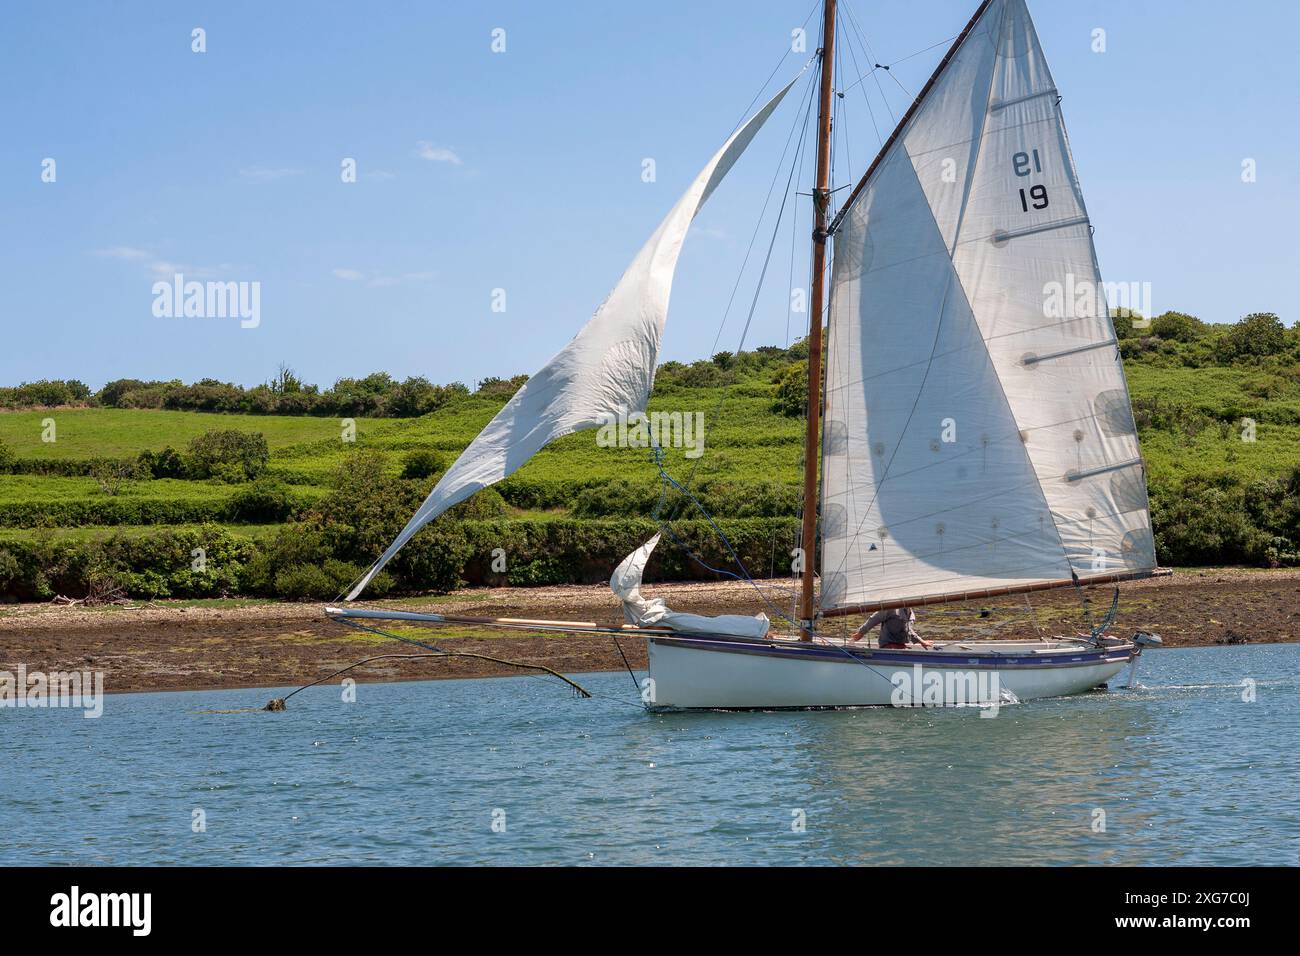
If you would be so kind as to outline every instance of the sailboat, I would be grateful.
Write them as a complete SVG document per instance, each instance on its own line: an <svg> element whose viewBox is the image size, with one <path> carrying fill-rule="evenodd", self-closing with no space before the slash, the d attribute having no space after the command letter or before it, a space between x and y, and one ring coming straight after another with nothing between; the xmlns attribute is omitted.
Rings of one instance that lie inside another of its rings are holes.
<svg viewBox="0 0 1300 956"><path fill-rule="evenodd" d="M643 636L649 643L645 701L654 709L745 709L984 704L1074 694L1104 685L1141 654L1142 642L1107 634L1115 610L1086 636L1011 641L964 639L899 649L827 633L832 618L1071 587L1080 589L1169 573L1157 567L1143 464L1118 345L1104 296L1088 217L1052 76L1024 0L983 0L844 203L832 210L830 155L837 3L825 0L822 9L817 139L802 532L807 551L790 633L774 633L766 616L682 614L640 593L641 576L658 534L620 564L610 580L625 620L617 624L464 617L359 606L356 602L374 575L426 524L457 503L514 472L550 441L647 408L664 327L674 269L692 220L794 84L792 80L727 140L664 219L586 327L514 396L445 473L400 534L328 615L343 621L385 620ZM1092 288L1088 295L1050 306L1055 288Z"/></svg>

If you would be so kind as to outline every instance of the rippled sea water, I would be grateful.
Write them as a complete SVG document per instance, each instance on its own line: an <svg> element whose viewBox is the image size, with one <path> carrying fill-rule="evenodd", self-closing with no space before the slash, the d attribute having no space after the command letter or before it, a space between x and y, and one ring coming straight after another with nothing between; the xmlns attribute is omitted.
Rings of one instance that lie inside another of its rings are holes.
<svg viewBox="0 0 1300 956"><path fill-rule="evenodd" d="M625 673L577 675L578 682L604 696L582 701L553 679L528 677L358 685L356 703L344 703L338 686L318 687L295 696L284 713L201 713L261 705L284 692L270 689L111 695L99 720L71 710L0 710L0 863L93 864L1297 864L1300 860L1300 645L1155 650L1143 656L1138 676L1143 688L1021 704L987 720L976 709L647 715L636 706L632 679ZM1245 679L1255 681L1256 702L1242 701ZM207 830L193 832L194 810L203 810Z"/></svg>

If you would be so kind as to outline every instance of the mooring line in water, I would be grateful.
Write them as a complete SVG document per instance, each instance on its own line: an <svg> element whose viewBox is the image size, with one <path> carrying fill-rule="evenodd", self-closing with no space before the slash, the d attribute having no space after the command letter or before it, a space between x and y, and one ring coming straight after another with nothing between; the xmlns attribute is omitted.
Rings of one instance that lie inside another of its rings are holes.
<svg viewBox="0 0 1300 956"><path fill-rule="evenodd" d="M388 654L373 656L354 663L322 678L299 687L282 698L273 698L261 709L267 711L283 711L289 698L302 691L330 680L352 669L380 659L405 659L467 657L523 669L543 672L560 680L571 687L576 694L589 699L594 695L574 681L545 665L533 664L462 651L451 651L413 639L394 634L347 619L342 622L350 627L423 648L431 653L421 654Z"/></svg>

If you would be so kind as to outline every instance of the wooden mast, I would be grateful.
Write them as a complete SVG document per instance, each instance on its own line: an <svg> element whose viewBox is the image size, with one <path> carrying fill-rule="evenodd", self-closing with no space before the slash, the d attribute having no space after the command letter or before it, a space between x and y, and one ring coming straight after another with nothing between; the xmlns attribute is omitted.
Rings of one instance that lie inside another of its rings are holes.
<svg viewBox="0 0 1300 956"><path fill-rule="evenodd" d="M824 0L822 36L819 116L818 121L816 184L813 192L814 214L808 369L807 412L801 541L803 564L799 610L802 640L810 640L813 621L819 463L820 458L821 376L823 345L822 324L825 296L826 247L830 192L830 155L834 74L834 47L837 0Z"/></svg>
<svg viewBox="0 0 1300 956"><path fill-rule="evenodd" d="M826 242L900 134L913 117L941 74L993 0L983 0L965 28L957 38L850 195L833 222L828 222L830 191L831 108L833 100L833 65L836 0L824 0L822 60L818 138L817 183L814 193L815 226L813 236L813 266L809 344L807 416L801 545L804 554L799 610L802 639L811 640L814 615L814 591L817 541L819 446L821 415L821 368L823 363L822 316L825 298L825 250Z"/></svg>

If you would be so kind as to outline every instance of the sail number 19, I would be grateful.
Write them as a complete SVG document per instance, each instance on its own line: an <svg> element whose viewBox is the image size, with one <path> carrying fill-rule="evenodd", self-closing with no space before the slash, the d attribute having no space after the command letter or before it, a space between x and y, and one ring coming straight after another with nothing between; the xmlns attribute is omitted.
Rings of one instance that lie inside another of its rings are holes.
<svg viewBox="0 0 1300 956"><path fill-rule="evenodd" d="M1019 196L1023 211L1028 213L1031 207L1036 210L1046 209L1050 203L1046 187L1041 184L1019 189ZM1030 153L1018 152L1012 158L1015 175L1019 177L1027 177L1035 172L1042 173L1042 168L1039 150L1035 148Z"/></svg>

